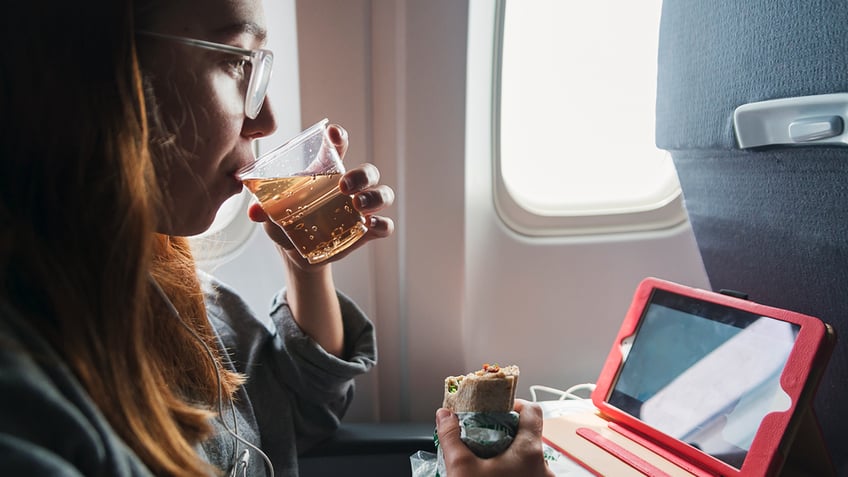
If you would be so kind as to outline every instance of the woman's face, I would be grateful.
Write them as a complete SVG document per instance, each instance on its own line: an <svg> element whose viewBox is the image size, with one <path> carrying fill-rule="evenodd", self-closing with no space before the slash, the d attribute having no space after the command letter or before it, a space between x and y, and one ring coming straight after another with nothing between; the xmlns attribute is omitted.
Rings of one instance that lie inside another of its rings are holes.
<svg viewBox="0 0 848 477"><path fill-rule="evenodd" d="M138 35L139 58L148 87L152 88L153 99L148 106L157 120L151 120L152 152L163 197L159 232L171 235L196 235L210 226L218 209L225 200L243 189L235 176L236 170L253 161L252 140L273 133L276 124L268 97L256 119L247 118L244 111L245 93L250 74L250 64L237 55L204 49L163 38ZM203 40L249 49L262 48L267 33L260 0L171 0L160 2L149 23L139 27L151 32Z"/></svg>

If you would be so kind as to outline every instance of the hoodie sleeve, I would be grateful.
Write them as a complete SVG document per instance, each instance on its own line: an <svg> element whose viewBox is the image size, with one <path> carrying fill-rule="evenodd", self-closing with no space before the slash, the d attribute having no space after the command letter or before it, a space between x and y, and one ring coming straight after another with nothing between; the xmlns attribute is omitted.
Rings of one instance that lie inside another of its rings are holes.
<svg viewBox="0 0 848 477"><path fill-rule="evenodd" d="M327 437L337 428L353 397L355 377L368 371L376 364L376 340L374 327L359 307L343 294L337 293L342 310L345 339L343 359L328 353L298 327L285 300L285 290L281 290L274 298L268 316L255 315L235 292L219 282L213 281L206 286L206 299L209 316L235 369L247 376L245 388L256 418L264 448L278 447L282 450L295 446L298 452L303 452L317 442Z"/></svg>

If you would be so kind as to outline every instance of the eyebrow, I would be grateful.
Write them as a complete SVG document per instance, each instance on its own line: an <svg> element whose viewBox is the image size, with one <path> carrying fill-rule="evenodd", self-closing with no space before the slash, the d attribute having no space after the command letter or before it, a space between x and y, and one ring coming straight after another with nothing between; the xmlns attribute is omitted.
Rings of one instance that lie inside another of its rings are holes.
<svg viewBox="0 0 848 477"><path fill-rule="evenodd" d="M260 41L264 43L267 37L267 30L258 24L253 22L242 22L240 23L233 23L213 30L214 35L236 35L245 33L250 34Z"/></svg>

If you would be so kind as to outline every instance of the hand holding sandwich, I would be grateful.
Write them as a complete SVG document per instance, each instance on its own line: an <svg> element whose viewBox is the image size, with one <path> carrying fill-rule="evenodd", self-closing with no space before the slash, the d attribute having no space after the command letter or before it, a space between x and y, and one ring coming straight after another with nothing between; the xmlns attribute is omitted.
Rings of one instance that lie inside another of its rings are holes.
<svg viewBox="0 0 848 477"><path fill-rule="evenodd" d="M544 460L541 437L542 431L542 410L538 405L516 398L514 410L519 413L518 430L512 443L504 452L494 457L485 459L477 457L460 438L460 425L455 414L443 407L436 412L436 423L439 442L444 456L445 465L450 475L468 477L503 476L538 477L554 477L554 473L549 469Z"/></svg>

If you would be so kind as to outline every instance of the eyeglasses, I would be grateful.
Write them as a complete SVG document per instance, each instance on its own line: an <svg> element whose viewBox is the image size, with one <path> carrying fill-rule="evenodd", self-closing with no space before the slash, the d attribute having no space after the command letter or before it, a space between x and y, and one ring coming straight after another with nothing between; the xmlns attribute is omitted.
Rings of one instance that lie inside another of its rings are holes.
<svg viewBox="0 0 848 477"><path fill-rule="evenodd" d="M229 53L241 56L251 64L251 71L245 98L245 115L252 120L258 116L264 102L271 75L273 63L273 55L272 51L265 49L252 50L201 40L146 31L137 31L136 33L147 36L169 40L204 49Z"/></svg>

